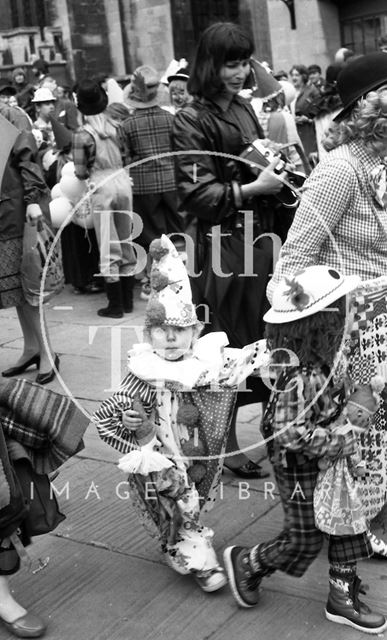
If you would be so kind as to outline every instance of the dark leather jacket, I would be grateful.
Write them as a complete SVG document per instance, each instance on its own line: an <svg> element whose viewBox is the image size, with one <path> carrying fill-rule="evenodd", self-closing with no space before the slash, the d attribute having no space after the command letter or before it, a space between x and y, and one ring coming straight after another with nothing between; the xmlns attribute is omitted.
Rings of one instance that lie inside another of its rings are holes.
<svg viewBox="0 0 387 640"><path fill-rule="evenodd" d="M235 159L203 153L199 154L191 153L189 154L176 156L178 190L182 210L194 215L201 221L203 228L226 223L231 218L235 218L238 210L234 200L232 181L239 183L252 181L255 177L243 175L246 171L241 163L236 162ZM173 129L173 147L175 151L190 151L213 152L238 156L251 141L244 138L240 129L216 103L205 99L197 99L176 114ZM248 112L256 125L256 137L263 138L263 132L250 105L245 99L235 98L241 108ZM244 209L251 208L248 203L244 203Z"/></svg>

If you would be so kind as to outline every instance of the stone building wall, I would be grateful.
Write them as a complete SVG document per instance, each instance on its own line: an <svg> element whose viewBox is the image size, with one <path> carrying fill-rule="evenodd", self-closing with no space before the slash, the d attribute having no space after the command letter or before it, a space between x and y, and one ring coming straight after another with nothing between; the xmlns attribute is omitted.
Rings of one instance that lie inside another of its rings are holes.
<svg viewBox="0 0 387 640"><path fill-rule="evenodd" d="M324 68L330 64L334 53L340 46L340 40L339 17L336 3L329 0L295 0L295 9L296 29L292 30L290 24L290 16L288 8L282 0L267 0L274 69L282 69L289 70L293 64L302 64L309 65L315 63Z"/></svg>

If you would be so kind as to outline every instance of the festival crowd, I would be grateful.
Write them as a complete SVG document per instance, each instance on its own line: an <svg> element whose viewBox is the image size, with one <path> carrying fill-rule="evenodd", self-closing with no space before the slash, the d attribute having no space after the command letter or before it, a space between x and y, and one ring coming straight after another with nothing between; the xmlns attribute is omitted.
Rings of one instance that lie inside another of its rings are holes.
<svg viewBox="0 0 387 640"><path fill-rule="evenodd" d="M276 570L300 578L328 541L328 593L325 615L327 620L375 635L387 629L387 618L364 602L356 563L374 556L387 561L387 543L375 535L375 522L387 528L387 221L386 170L387 148L387 53L383 50L363 55L341 48L323 74L317 63L276 71L255 59L251 37L233 22L211 24L201 35L193 61L173 61L162 77L151 65L138 66L125 84L106 76L80 79L72 88L58 84L42 58L33 62L33 80L22 67L0 82L0 128L9 145L1 188L0 217L0 309L16 307L24 348L15 364L1 373L0 403L0 622L16 637L41 637L47 623L15 601L7 577L17 571L33 536L53 530L64 517L47 494L50 478L81 446L85 425L74 407L47 387L59 371L60 359L51 346L39 294L55 295L66 282L75 297L104 293L107 302L97 312L102 318L119 319L132 312L136 293L147 302L142 342L130 349L126 376L112 396L104 400L91 419L101 439L120 453L118 465L128 479L133 504L147 530L152 530L166 564L176 573L192 575L197 587L210 594L228 586L240 608L258 607L262 585ZM274 538L263 541L259 530L249 546L228 546L221 562L215 550L214 531L205 525L205 513L215 504L223 466L240 478L264 478L269 474L239 450L237 435L238 408L259 402L262 411L261 430L284 512L283 528ZM44 259L37 276L40 283L48 245L59 228L61 235L46 275L52 289L32 291L30 245L32 236ZM38 507L25 492L31 479L42 488ZM24 371L37 368L35 384L23 379ZM38 509L47 516L44 528L38 526Z"/></svg>

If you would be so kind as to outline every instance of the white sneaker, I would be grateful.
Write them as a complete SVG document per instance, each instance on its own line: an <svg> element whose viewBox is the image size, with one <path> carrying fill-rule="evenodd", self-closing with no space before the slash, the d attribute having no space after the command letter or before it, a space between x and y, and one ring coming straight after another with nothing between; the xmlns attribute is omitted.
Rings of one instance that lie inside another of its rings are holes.
<svg viewBox="0 0 387 640"><path fill-rule="evenodd" d="M195 574L195 580L204 592L213 592L219 590L224 587L227 583L227 579L226 575L224 571L220 566L218 568L206 571L199 572Z"/></svg>

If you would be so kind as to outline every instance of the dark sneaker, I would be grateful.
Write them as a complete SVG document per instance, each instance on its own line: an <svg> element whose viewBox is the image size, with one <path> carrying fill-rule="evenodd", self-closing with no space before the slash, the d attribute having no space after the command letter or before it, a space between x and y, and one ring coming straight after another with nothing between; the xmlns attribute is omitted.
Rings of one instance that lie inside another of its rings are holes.
<svg viewBox="0 0 387 640"><path fill-rule="evenodd" d="M223 556L225 565L233 595L239 606L246 608L255 606L259 600L260 583L263 577L261 573L254 573L251 567L249 558L250 550L247 548L236 546L232 546L225 549Z"/></svg>
<svg viewBox="0 0 387 640"><path fill-rule="evenodd" d="M361 581L355 574L347 578L342 575L330 575L329 582L329 594L325 612L327 619L338 624L346 625L369 634L378 635L387 628L387 622L385 617L381 614L373 612L366 604L359 600L359 593L361 593Z"/></svg>

